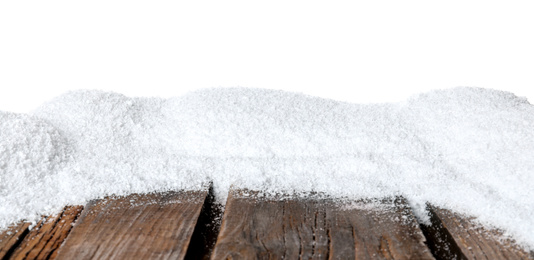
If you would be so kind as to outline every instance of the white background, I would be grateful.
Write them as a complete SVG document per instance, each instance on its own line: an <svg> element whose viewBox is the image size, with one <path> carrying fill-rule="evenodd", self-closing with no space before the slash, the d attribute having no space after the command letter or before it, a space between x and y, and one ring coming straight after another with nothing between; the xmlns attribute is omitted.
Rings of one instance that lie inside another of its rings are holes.
<svg viewBox="0 0 534 260"><path fill-rule="evenodd" d="M42 103L68 90L81 89L100 89L118 92L133 96L176 96L197 88L242 86L247 87L281 89L341 100L361 103L401 101L412 94L433 89L460 86L474 86L506 90L534 101L534 8L526 1L304 1L179 1L139 0L121 1L110 0L72 1L4 1L0 2L0 111L28 112Z"/></svg>

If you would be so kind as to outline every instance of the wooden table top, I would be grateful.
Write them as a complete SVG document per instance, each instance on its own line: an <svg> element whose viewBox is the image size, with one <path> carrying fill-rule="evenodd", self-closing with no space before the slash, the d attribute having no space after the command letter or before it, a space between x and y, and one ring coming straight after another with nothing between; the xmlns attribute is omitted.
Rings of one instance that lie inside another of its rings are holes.
<svg viewBox="0 0 534 260"><path fill-rule="evenodd" d="M429 205L432 226L419 225L406 200L401 197L387 199L340 202L321 197L297 198L288 197L282 198L263 197L258 191L231 190L224 211L214 203L212 193L207 187L206 190L140 194L118 197L114 196L89 202L86 206L68 206L58 215L45 217L30 230L29 223L21 222L0 233L0 259L264 259L534 259L534 253L522 250L511 241L503 240L497 231L480 228L472 219Z"/></svg>

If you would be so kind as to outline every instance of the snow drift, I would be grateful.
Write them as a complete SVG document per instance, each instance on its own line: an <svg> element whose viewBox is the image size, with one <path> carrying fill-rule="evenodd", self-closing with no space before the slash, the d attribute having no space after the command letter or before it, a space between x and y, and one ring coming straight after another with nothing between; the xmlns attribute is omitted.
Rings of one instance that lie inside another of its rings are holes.
<svg viewBox="0 0 534 260"><path fill-rule="evenodd" d="M30 116L0 112L0 229L20 219L36 220L40 214L52 214L67 204L81 204L104 195L179 189L197 189L212 181L218 200L223 202L230 186L262 190L267 192L304 194L310 192L318 192L334 197L351 199L400 195L405 196L424 221L422 210L426 202L476 217L483 224L502 229L524 246L534 248L534 107L525 100L510 93L478 88L458 88L421 94L401 103L371 104L351 104L293 93L269 90L235 88L202 90L171 99L143 98L130 98L120 94L95 91L79 91L67 93L43 105Z"/></svg>

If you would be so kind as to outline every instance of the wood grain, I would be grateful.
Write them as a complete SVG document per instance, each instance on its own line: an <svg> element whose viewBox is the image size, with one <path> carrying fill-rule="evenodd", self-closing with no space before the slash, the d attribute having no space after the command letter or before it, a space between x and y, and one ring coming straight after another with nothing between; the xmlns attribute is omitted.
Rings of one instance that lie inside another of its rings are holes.
<svg viewBox="0 0 534 260"><path fill-rule="evenodd" d="M0 233L0 259L7 259L22 241L29 231L28 229L31 223L26 222L22 222L11 226L1 232Z"/></svg>
<svg viewBox="0 0 534 260"><path fill-rule="evenodd" d="M534 259L534 253L525 251L516 245L511 241L506 239L502 240L502 233L497 230L489 230L480 226L471 218L465 217L447 210L436 207L429 206L430 211L432 216L439 221L437 224L444 228L454 241L454 245L460 250L462 255L460 258L465 259Z"/></svg>
<svg viewBox="0 0 534 260"><path fill-rule="evenodd" d="M79 220L58 253L58 259L182 259L186 252L201 209L207 193L206 191L190 191L142 194L134 194L124 197L113 197L88 203Z"/></svg>
<svg viewBox="0 0 534 260"><path fill-rule="evenodd" d="M54 259L57 254L57 250L63 242L72 228L73 224L79 215L83 208L82 206L67 206L63 212L55 216L44 217L35 227L31 229L22 242L14 251L10 258L11 259Z"/></svg>
<svg viewBox="0 0 534 260"><path fill-rule="evenodd" d="M386 201L363 201L348 203L341 205L333 201L325 199L267 199L258 197L254 192L232 190L229 195L218 239L211 259L362 259L434 259L429 250L424 243L425 239L411 211L402 199Z"/></svg>

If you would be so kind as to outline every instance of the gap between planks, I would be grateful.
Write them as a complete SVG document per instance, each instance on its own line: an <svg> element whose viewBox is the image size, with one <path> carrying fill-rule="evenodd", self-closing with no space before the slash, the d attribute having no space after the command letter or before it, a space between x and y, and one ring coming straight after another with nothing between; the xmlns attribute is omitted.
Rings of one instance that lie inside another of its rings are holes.
<svg viewBox="0 0 534 260"><path fill-rule="evenodd" d="M486 259L490 260L497 259L527 259L534 260L534 252L528 252L518 246L512 241L508 239L503 239L502 232L495 230L490 230L477 224L474 218L470 218L429 204L427 208L429 211L431 219L431 226L421 225L429 241L429 245L432 249L437 257L443 259Z"/></svg>
<svg viewBox="0 0 534 260"><path fill-rule="evenodd" d="M13 253L13 251L17 248L29 231L30 223L26 222L15 224L11 226L7 229L0 233L0 259L4 260L9 258Z"/></svg>

